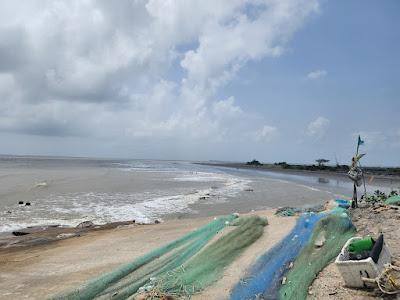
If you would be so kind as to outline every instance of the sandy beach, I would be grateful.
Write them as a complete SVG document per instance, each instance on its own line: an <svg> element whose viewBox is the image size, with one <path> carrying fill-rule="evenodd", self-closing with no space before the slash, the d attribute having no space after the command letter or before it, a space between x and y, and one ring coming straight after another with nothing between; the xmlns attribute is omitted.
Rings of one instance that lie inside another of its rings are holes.
<svg viewBox="0 0 400 300"><path fill-rule="evenodd" d="M0 192L3 208L2 215L3 225L12 224L18 228L0 233L0 299L44 299L61 292L78 286L88 280L111 271L195 230L210 222L216 217L238 212L243 216L256 215L267 218L269 223L264 229L263 235L248 247L230 264L224 269L222 278L198 294L193 295L193 299L228 299L232 288L246 276L250 267L264 254L288 235L295 225L297 217L279 217L274 214L277 207L292 206L301 208L320 207L329 200L350 195L351 182L342 175L329 174L317 175L304 172L295 174L211 166L197 167L191 163L164 162L154 161L148 162L134 161L122 170L120 161L116 167L108 161L80 161L76 163L57 161L44 162L29 158L30 165L0 167ZM350 215L360 235L384 233L388 246L392 248L395 256L400 256L398 245L399 210L386 209L375 211L372 206L351 211ZM335 265L331 262L317 277L310 289L309 298L314 299L347 299L351 297L371 297L371 291L357 290L345 288ZM390 189L398 186L398 181L380 178L379 185L367 185L369 191L379 188ZM233 230L233 226L227 226L212 239L216 240ZM93 221L92 225L82 228L75 227L80 221ZM20 199L31 202L31 206L18 205ZM45 182L46 186L34 186L38 182ZM54 222L62 226L48 226Z"/></svg>
<svg viewBox="0 0 400 300"><path fill-rule="evenodd" d="M212 221L214 217L199 217L195 218L172 219L160 224L146 225L132 224L96 230L84 231L78 236L56 241L22 245L0 249L0 299L44 299L73 287L77 287L87 280L95 278L137 258ZM228 299L232 289L246 274L255 261L285 237L295 225L297 217L280 217L275 215L275 210L264 210L240 215L245 216L256 215L267 218L269 223L264 229L263 235L251 245L230 265L225 269L222 278L200 293L194 295L192 299L213 299L217 300ZM400 257L400 249L398 244L400 223L400 210L395 208L365 206L349 212L357 231L357 235L362 236L384 234L386 243L390 249L394 258ZM341 276L332 260L316 277L308 292L308 300L325 299L394 299L383 295L377 289L357 289L345 287ZM228 226L214 237L215 240L232 230L232 227Z"/></svg>
<svg viewBox="0 0 400 300"><path fill-rule="evenodd" d="M226 0L24 1L1 0L0 8L0 300L373 300L400 300L400 58L400 1L252 0Z"/></svg>
<svg viewBox="0 0 400 300"><path fill-rule="evenodd" d="M94 232L90 232L82 236L42 245L17 249L6 249L0 250L0 299L44 299L64 290L78 285L89 279L109 271L118 266L139 257L149 251L165 244L205 224L213 219L212 217L169 220L162 224L150 225L131 225L113 229ZM269 249L291 230L295 223L296 217L283 218L275 216L273 209L251 213L268 218L269 224L265 227L263 235L253 244L232 264L225 271L222 279L202 293L192 299L226 299L230 290L245 273L248 268L258 257Z"/></svg>

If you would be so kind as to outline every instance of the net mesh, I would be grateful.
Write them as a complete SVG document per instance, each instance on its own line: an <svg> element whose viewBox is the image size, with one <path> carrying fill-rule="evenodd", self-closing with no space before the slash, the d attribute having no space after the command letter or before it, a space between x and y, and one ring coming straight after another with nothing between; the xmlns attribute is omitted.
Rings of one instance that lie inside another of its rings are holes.
<svg viewBox="0 0 400 300"><path fill-rule="evenodd" d="M228 233L210 245L192 259L175 270L162 276L155 285L155 289L162 293L179 297L185 297L189 298L192 294L199 292L219 279L222 275L225 268L229 265L237 258L239 254L260 237L263 233L263 228L267 223L267 221L257 216L242 218L238 219L237 228Z"/></svg>
<svg viewBox="0 0 400 300"><path fill-rule="evenodd" d="M336 209L332 211L315 214L304 214L300 216L293 230L283 240L257 260L255 264L245 278L244 278L236 285L232 291L230 299L233 300L256 299L306 299L308 288L317 273L325 267L329 262L333 258L337 255L344 244L354 233L355 229L350 219L343 209ZM282 286L282 280L285 275L286 283Z"/></svg>
<svg viewBox="0 0 400 300"><path fill-rule="evenodd" d="M326 216L317 223L310 240L296 259L293 266L286 275L286 284L281 286L279 293L279 299L307 299L308 288L317 275L330 261L336 257L347 240L354 235L355 229L349 217L345 214L338 214L334 213Z"/></svg>
<svg viewBox="0 0 400 300"><path fill-rule="evenodd" d="M246 276L232 289L230 300L258 299L276 299L278 287L280 286L280 281L285 271L288 264L295 259L301 249L307 242L312 233L314 226L324 215L320 214L307 213L300 216L291 232L275 246L259 258L257 260Z"/></svg>
<svg viewBox="0 0 400 300"><path fill-rule="evenodd" d="M400 205L400 195L395 195L397 196L392 196L385 200L385 204L390 205Z"/></svg>
<svg viewBox="0 0 400 300"><path fill-rule="evenodd" d="M164 246L154 250L131 262L76 287L51 298L56 299L164 299L168 295L178 298L190 298L193 294L201 291L219 279L227 267L250 245L262 235L267 221L257 216L237 218L233 215L219 218L200 228ZM293 230L278 244L259 258L246 276L232 290L230 299L238 300L251 299L306 299L308 287L316 276L340 250L343 245L354 233L355 229L345 210L341 208L336 208L328 212L303 214L299 217ZM205 247L227 224L237 226ZM286 283L282 285L282 280L285 275Z"/></svg>
<svg viewBox="0 0 400 300"><path fill-rule="evenodd" d="M49 299L93 299L97 296L105 296L105 293L113 293L120 292L112 298L114 299L123 299L131 295L136 292L138 288L146 284L152 276L157 275L160 271L157 262L162 267L162 271L165 272L172 270L180 265L189 258L194 255L213 237L229 223L236 218L234 215L219 218L194 231L189 233L178 239L166 245L154 250L131 262L123 265L112 271L104 274L81 285L57 295Z"/></svg>
<svg viewBox="0 0 400 300"><path fill-rule="evenodd" d="M224 269L229 264L248 246L260 237L267 222L257 216L242 218L235 222L235 229L218 239L203 250L204 246L220 231L235 220L236 216L228 216L219 218L195 231L188 234L129 263L85 283L80 286L57 295L50 299L131 299L136 293L146 291L149 296L144 299L157 299L156 295L172 294L178 297L189 297L194 293L203 289L215 281L221 276Z"/></svg>

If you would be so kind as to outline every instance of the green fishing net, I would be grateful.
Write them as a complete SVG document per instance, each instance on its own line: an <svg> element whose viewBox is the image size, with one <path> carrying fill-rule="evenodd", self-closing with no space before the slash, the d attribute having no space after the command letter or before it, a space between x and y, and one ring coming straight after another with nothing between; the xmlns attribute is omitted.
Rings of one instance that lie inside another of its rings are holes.
<svg viewBox="0 0 400 300"><path fill-rule="evenodd" d="M173 294L180 297L189 297L194 293L202 290L220 277L224 268L230 264L243 250L262 235L266 220L256 217L240 218L233 230L220 238L203 250L205 245L236 218L235 216L228 216L219 218L200 228L164 246L154 250L131 262L87 282L77 287L52 297L51 299L111 299L115 300L122 299L133 299L135 293L147 290L160 291L166 294Z"/></svg>
<svg viewBox="0 0 400 300"><path fill-rule="evenodd" d="M282 285L279 291L279 299L306 299L309 286L318 274L330 261L336 257L347 240L353 236L355 232L355 228L346 213L330 213L325 217L318 221L312 235L310 240L298 256L293 265L286 275L286 283Z"/></svg>
<svg viewBox="0 0 400 300"><path fill-rule="evenodd" d="M239 254L260 237L263 233L263 227L267 224L267 220L256 216L245 218L240 218L236 228L219 239L210 245L192 259L175 270L164 275L157 279L153 289L160 292L162 294L173 295L177 297L189 297L193 294L201 291L221 277L225 268L233 262L237 258Z"/></svg>

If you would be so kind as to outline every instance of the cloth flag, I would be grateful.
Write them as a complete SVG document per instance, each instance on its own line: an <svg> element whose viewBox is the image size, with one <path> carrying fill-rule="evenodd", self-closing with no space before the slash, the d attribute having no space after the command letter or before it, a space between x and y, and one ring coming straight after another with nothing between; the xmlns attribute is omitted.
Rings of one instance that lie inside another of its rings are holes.
<svg viewBox="0 0 400 300"><path fill-rule="evenodd" d="M364 144L364 142L361 138L359 134L358 139L358 146L359 146Z"/></svg>

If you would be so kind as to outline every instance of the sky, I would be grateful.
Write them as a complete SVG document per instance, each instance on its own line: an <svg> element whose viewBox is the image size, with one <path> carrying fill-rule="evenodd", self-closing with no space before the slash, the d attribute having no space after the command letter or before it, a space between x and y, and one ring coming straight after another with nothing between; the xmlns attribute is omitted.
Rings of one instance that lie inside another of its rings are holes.
<svg viewBox="0 0 400 300"><path fill-rule="evenodd" d="M36 1L0 1L0 154L128 158L244 161L255 159L265 162L313 163L315 159L324 158L347 165L355 151L358 134L365 142L360 151L368 153L363 159L365 165L400 166L400 17L400 2L396 0L206 0Z"/></svg>

